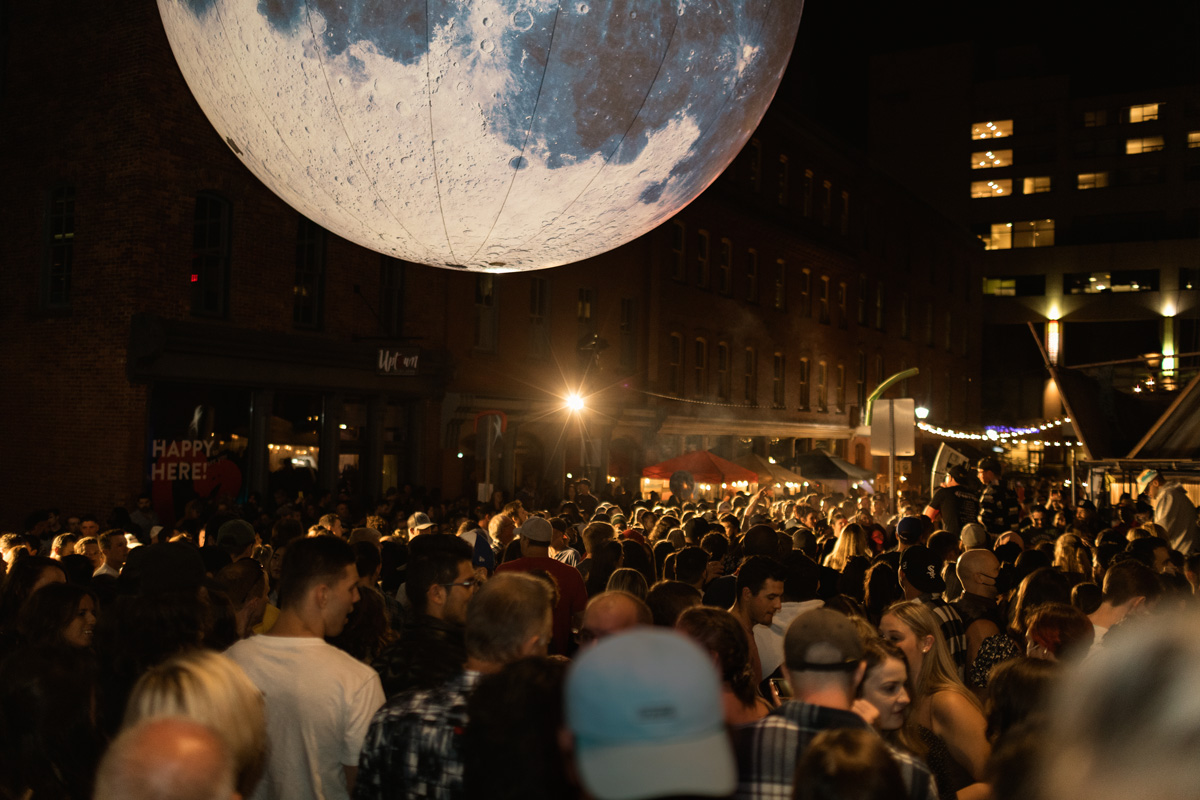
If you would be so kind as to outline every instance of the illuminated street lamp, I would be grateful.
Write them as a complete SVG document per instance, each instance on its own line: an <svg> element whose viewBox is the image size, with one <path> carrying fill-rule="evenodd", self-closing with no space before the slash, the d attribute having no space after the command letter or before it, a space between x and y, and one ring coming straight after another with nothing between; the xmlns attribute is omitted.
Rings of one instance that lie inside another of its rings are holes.
<svg viewBox="0 0 1200 800"><path fill-rule="evenodd" d="M586 405L584 398L577 393L569 393L565 399L565 407L569 410L576 413L581 412L585 409Z"/></svg>

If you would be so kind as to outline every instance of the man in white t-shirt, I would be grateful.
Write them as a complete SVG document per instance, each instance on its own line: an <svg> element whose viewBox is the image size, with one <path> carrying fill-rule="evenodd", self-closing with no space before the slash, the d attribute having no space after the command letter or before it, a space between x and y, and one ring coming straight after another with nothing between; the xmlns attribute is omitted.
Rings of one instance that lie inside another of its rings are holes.
<svg viewBox="0 0 1200 800"><path fill-rule="evenodd" d="M266 774L253 795L254 800L348 800L357 772L359 753L372 716L386 701L376 671L323 640L341 632L358 597L358 577L353 550L344 540L324 535L293 541L287 549L282 566L279 590L280 614L269 634L250 637L231 646L225 653L243 668L265 699L269 752Z"/></svg>

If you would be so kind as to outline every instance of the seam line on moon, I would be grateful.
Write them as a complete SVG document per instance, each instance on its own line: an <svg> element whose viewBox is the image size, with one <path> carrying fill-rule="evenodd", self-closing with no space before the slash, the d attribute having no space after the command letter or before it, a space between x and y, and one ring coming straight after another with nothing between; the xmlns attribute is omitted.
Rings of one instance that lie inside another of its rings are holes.
<svg viewBox="0 0 1200 800"><path fill-rule="evenodd" d="M433 116L433 100L431 88L431 73L433 54L431 43L429 0L426 0L426 87L429 115L429 128L435 184L437 194L439 215L441 219L448 250L451 258L451 262L457 264L458 260L454 253L449 233L443 205L438 166L438 161Z"/></svg>
<svg viewBox="0 0 1200 800"><path fill-rule="evenodd" d="M240 61L234 57L234 51L230 44L230 63L236 65L244 84L250 91L250 95L253 99L255 104L266 119L270 119L271 115L258 96L254 91L251 82L249 81ZM283 148L291 158L294 164L303 166L304 162L291 147L279 131L275 128L275 134ZM217 18L227 43L232 43L233 40L225 23L224 18L218 7L214 6L214 13ZM309 182L337 206L336 198L319 182L312 180L310 176ZM351 212L348 212L351 217L365 228L369 227L363 219ZM226 121L224 115L217 114L224 124ZM269 185L259 177L260 182L269 188ZM197 102L201 107L202 111L204 111L203 105L199 103L198 97ZM242 162L248 169L249 166L243 159ZM283 201L294 208L290 202ZM279 195L272 189L272 193ZM306 198L299 198L302 200L308 199ZM250 151L247 146L247 153ZM207 111L204 113L209 116ZM215 123L212 127L216 128Z"/></svg>
<svg viewBox="0 0 1200 800"><path fill-rule="evenodd" d="M717 111L713 114L711 116L708 123L700 134L693 143L693 147L695 147L706 141L708 133L723 115L726 107L733 98L741 81L740 76L735 76L733 83ZM777 0L768 0L767 9L763 14L761 23L757 33L757 39L761 40L763 32L768 20L772 16L771 12L776 8L778 4ZM584 234L580 234L566 242L567 246L579 240ZM705 189L720 176L720 172L716 175L714 175L712 179L704 188ZM626 212L630 209L636 207L636 203L633 205L626 206L622 213ZM682 207L672 212L672 216L679 213L682 209ZM692 198L693 200L703 192L703 188L700 192L697 192L696 196ZM523 243L522 246L533 240L533 235L530 239ZM653 227L657 227L660 223L656 222ZM583 192L581 192L579 196L576 197L582 196ZM785 0L785 2L789 2L792 0ZM672 36L673 38L674 31L672 31ZM605 165L607 167L607 160ZM596 178L599 174L598 171ZM589 181L589 187L591 182Z"/></svg>
<svg viewBox="0 0 1200 800"><path fill-rule="evenodd" d="M325 82L330 102L357 166L357 170L365 179L372 188L372 192L391 218L396 222L413 243L424 248L431 255L436 255L408 229L390 208L388 204L379 193L376 181L365 170L364 163L355 142L347 127L337 102L337 97L333 90L322 53L322 47L313 27L309 2L305 0L305 16L322 76Z"/></svg>
<svg viewBox="0 0 1200 800"><path fill-rule="evenodd" d="M583 196L602 173L627 137L629 132L637 121L661 74L663 66L671 50L673 39L678 27L678 15L675 16L675 23L664 47L663 54L655 73L648 85L639 107L611 151L605 158L604 162L583 188L548 222L531 235L517 247L524 247L534 240L550 227L560 218ZM579 239L577 235L568 244Z"/></svg>
<svg viewBox="0 0 1200 800"><path fill-rule="evenodd" d="M544 65L531 115L530 122L523 141L518 159L523 159L536 121L545 79L551 63L553 54L553 43L561 10L561 3L556 9L547 50L546 64ZM486 245L492 234L501 216L519 172L519 167L513 167L510 182L488 232L475 252L467 260L473 260Z"/></svg>

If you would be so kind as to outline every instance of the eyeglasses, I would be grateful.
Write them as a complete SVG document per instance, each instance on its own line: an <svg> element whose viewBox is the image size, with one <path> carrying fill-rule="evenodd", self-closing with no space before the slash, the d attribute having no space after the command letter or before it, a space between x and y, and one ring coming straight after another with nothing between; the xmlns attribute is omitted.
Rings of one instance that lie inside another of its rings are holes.
<svg viewBox="0 0 1200 800"><path fill-rule="evenodd" d="M472 578L459 582L438 584L446 588L458 586L471 590L478 587L481 583L477 578Z"/></svg>

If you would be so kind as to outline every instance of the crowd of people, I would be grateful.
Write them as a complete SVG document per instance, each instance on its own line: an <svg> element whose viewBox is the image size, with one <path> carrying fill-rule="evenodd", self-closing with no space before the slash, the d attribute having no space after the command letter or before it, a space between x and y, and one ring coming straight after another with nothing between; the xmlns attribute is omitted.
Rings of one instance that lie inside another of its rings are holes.
<svg viewBox="0 0 1200 800"><path fill-rule="evenodd" d="M0 541L6 573L0 595L0 798L279 798L470 798L638 800L642 798L1013 799L1195 794L1188 757L1200 727L1194 680L1200 624L1193 600L1200 573L1195 510L1183 486L1150 469L1115 503L1065 502L1062 487L1046 481L1019 496L1002 480L1000 463L986 457L974 467L956 465L933 495L888 511L886 499L863 491L775 497L770 488L708 500L594 494L585 480L551 509L530 498L431 504L408 486L364 510L345 497L307 501L276 492L272 503L215 508L192 502L179 520L163 526L144 497L106 519L38 511Z"/></svg>

